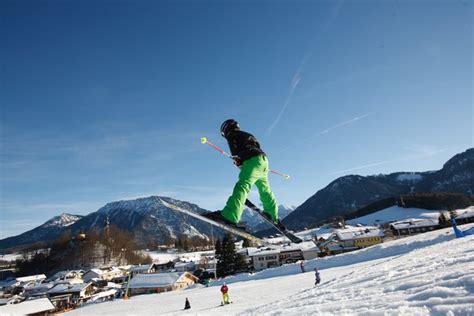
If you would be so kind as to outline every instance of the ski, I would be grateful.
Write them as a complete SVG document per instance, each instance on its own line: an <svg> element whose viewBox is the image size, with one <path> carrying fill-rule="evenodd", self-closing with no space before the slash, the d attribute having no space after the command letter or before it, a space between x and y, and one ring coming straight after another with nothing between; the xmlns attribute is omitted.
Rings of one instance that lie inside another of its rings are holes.
<svg viewBox="0 0 474 316"><path fill-rule="evenodd" d="M292 243L301 243L303 240L290 232L283 227L280 227L276 225L263 214L263 210L262 210L252 203L252 202L247 199L244 204L251 209L259 214L264 220L264 221L268 223L278 231L284 236L288 238Z"/></svg>
<svg viewBox="0 0 474 316"><path fill-rule="evenodd" d="M159 200L167 207L195 218L206 222L210 224L225 230L230 233L241 237L249 240L257 244L261 245L268 244L264 240L253 235L249 233L234 227L217 222L204 216L199 214L179 207L171 203L167 202L162 199Z"/></svg>

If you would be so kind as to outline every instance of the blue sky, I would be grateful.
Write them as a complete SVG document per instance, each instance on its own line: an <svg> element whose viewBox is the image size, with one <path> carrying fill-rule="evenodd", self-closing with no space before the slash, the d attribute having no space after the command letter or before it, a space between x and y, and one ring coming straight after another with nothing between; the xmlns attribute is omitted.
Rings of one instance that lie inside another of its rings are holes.
<svg viewBox="0 0 474 316"><path fill-rule="evenodd" d="M279 203L297 206L338 177L349 174L365 175L403 171L437 170L452 156L473 146L473 2L464 0L418 1L21 1L3 0L0 4L2 48L0 52L2 63L0 93L1 110L0 185L1 239L24 232L63 212L87 214L112 201L154 195L163 195L190 201L212 210L223 208L239 172L228 159L199 142L203 136L227 150L227 143L218 133L222 120L233 118L258 138L269 157L272 169L291 174L290 181L270 174L270 181Z"/></svg>

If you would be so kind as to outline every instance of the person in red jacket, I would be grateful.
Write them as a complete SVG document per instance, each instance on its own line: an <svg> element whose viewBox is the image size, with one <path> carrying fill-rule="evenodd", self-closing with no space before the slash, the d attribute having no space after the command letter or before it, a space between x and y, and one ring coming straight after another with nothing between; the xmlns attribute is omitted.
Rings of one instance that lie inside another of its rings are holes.
<svg viewBox="0 0 474 316"><path fill-rule="evenodd" d="M224 282L220 290L222 294L223 302L222 300L222 305L227 304L231 303L230 302L228 291L228 288L225 282Z"/></svg>

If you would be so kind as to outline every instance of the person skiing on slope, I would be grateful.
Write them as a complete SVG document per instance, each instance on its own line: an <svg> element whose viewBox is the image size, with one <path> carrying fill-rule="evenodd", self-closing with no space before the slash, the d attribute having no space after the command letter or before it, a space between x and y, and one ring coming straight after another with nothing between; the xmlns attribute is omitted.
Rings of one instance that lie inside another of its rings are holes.
<svg viewBox="0 0 474 316"><path fill-rule="evenodd" d="M319 284L321 280L320 278L320 274L317 268L314 269L315 273L315 286Z"/></svg>
<svg viewBox="0 0 474 316"><path fill-rule="evenodd" d="M230 300L228 292L228 288L225 282L224 282L220 290L222 294L222 305L226 304L230 304Z"/></svg>
<svg viewBox="0 0 474 316"><path fill-rule="evenodd" d="M185 301L185 305L184 309L187 310L185 309L190 309L191 307L190 303L187 297L186 297Z"/></svg>
<svg viewBox="0 0 474 316"><path fill-rule="evenodd" d="M268 179L269 165L267 157L256 138L251 134L241 130L238 122L232 119L228 119L222 123L220 130L222 135L228 142L234 163L240 168L239 178L234 187L233 192L222 211L210 212L204 215L215 221L236 226L240 221L243 211L244 204L253 184L257 187L264 211L263 215L278 225L281 225L278 216L278 207L274 195L271 190Z"/></svg>
<svg viewBox="0 0 474 316"><path fill-rule="evenodd" d="M304 260L301 260L300 264L301 272L304 273L305 273Z"/></svg>

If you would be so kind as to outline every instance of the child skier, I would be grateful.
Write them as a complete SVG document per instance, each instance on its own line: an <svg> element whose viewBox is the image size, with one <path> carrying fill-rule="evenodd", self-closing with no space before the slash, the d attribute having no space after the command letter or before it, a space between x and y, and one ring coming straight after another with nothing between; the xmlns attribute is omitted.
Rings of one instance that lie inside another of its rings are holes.
<svg viewBox="0 0 474 316"><path fill-rule="evenodd" d="M320 278L320 274L317 268L314 269L315 273L315 286L319 284L321 280Z"/></svg>
<svg viewBox="0 0 474 316"><path fill-rule="evenodd" d="M207 213L205 216L216 221L235 226L239 223L243 212L243 207L252 186L256 184L264 210L263 214L279 226L277 203L269 185L268 178L269 167L268 160L259 143L253 135L241 130L238 122L232 119L229 119L222 123L220 130L222 135L228 142L234 163L241 169L238 181L235 185L232 195L228 199L224 209L221 211Z"/></svg>
<svg viewBox="0 0 474 316"><path fill-rule="evenodd" d="M222 305L229 304L230 304L230 300L228 292L228 288L225 282L224 282L220 290L222 294Z"/></svg>

